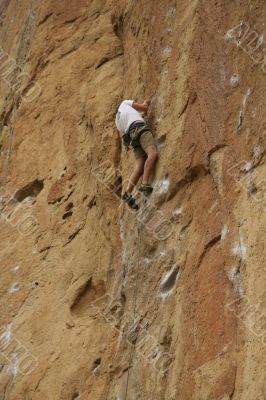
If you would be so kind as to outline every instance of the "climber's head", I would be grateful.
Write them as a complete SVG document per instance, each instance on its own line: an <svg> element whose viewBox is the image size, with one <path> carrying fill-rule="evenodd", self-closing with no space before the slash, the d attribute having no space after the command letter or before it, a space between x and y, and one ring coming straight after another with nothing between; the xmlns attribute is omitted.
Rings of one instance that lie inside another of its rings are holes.
<svg viewBox="0 0 266 400"><path fill-rule="evenodd" d="M115 117L117 113L120 106L124 99L122 96L119 96L117 99L116 103L115 112Z"/></svg>

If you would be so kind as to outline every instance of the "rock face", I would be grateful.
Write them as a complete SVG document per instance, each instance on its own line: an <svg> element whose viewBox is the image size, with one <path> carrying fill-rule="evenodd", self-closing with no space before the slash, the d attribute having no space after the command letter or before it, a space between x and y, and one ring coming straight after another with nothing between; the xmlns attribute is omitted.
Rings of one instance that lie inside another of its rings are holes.
<svg viewBox="0 0 266 400"><path fill-rule="evenodd" d="M265 322L265 161L266 147L264 29L266 6L264 1L248 2L243 0L206 2L198 1L138 1L79 0L73 1L1 0L0 34L1 40L0 77L1 178L0 391L0 400L86 400L265 400L266 337ZM119 197L134 164L133 154L122 149L114 124L115 108L122 98L143 100L148 95L153 95L149 118L160 152L154 179L155 190L147 204L140 199L141 209L136 215L120 203Z"/></svg>

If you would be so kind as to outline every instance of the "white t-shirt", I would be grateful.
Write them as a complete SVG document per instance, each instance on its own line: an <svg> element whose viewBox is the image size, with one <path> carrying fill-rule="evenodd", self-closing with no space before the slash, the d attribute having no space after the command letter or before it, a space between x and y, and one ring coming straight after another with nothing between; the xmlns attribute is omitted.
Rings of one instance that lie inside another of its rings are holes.
<svg viewBox="0 0 266 400"><path fill-rule="evenodd" d="M128 129L131 124L136 121L145 122L140 112L139 112L132 107L134 101L132 100L124 100L120 105L118 111L116 115L116 121L115 119L116 126L119 131L124 134Z"/></svg>

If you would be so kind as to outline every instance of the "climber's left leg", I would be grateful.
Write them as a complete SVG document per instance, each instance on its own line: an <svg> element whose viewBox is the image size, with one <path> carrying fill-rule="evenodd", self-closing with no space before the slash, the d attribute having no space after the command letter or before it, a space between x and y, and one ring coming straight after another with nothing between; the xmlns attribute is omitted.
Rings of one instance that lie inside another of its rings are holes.
<svg viewBox="0 0 266 400"><path fill-rule="evenodd" d="M146 156L142 149L140 147L140 151L136 153L135 151L135 153L138 158L137 159L135 168L132 174L129 179L128 184L128 185L125 192L122 196L122 200L127 203L130 208L137 211L139 207L135 200L132 196L132 192L139 179L142 175L144 170L144 166L146 158Z"/></svg>
<svg viewBox="0 0 266 400"><path fill-rule="evenodd" d="M150 131L146 131L141 135L140 140L141 147L147 156L144 167L143 179L142 184L139 190L142 192L147 195L151 193L153 190L152 186L150 184L150 178L155 166L158 157L158 153L155 140L151 132Z"/></svg>

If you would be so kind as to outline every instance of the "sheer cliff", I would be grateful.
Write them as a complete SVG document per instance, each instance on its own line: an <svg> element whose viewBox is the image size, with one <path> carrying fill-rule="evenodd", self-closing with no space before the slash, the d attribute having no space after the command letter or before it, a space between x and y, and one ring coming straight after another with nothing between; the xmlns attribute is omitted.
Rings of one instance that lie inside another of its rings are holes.
<svg viewBox="0 0 266 400"><path fill-rule="evenodd" d="M197 0L186 1L78 0L74 1L0 0L0 178L1 244L0 323L0 400L261 400L265 399L266 338L264 308L265 302L265 140L265 47L264 38L266 7L264 1L224 0L209 2ZM137 213L131 212L119 199L134 164L134 155L122 148L114 123L115 110L122 98L144 100L148 95L153 97L148 117L158 145L159 157L154 176L154 191L147 202L137 194L141 207Z"/></svg>

